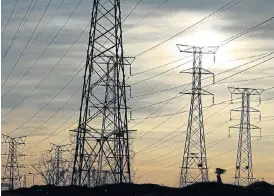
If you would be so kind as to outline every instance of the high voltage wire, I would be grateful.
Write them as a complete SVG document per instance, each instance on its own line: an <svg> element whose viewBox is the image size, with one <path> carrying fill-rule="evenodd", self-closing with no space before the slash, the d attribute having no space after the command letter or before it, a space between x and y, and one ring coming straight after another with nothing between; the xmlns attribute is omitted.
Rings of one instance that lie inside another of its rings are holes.
<svg viewBox="0 0 274 196"><path fill-rule="evenodd" d="M223 11L224 9L233 3L237 1L235 0L233 0L231 1L220 8L212 13L203 18L187 28L177 33L169 38L168 38L154 46L134 56L136 56L137 57L142 55L147 52L152 50L168 41L169 41L181 34L192 28L198 24L202 22L212 16L218 13L219 12ZM239 0L239 2L241 1L243 0Z"/></svg>
<svg viewBox="0 0 274 196"><path fill-rule="evenodd" d="M2 118L9 114L11 112L15 109L34 92L37 88L47 77L55 68L66 55L79 39L85 31L89 24L88 24L84 30L81 33L75 41L69 48L66 52L61 58L50 71L35 87L25 98L20 102L11 110L3 116L2 117ZM66 24L72 15L76 10L81 3L83 1L81 0L77 5L76 7L69 17L58 32L48 46L43 52L40 56L36 61L29 69L25 74L24 76L20 78L16 84L8 91L2 96L2 98L10 92L24 77L33 67L40 58L45 52L57 36ZM129 13L128 17L130 15Z"/></svg>
<svg viewBox="0 0 274 196"><path fill-rule="evenodd" d="M41 22L45 14L48 9L49 5L51 4L52 0L50 0L47 5L39 20L34 29L31 35L23 49L21 53L17 59L14 65L13 65L11 70L6 78L3 83L2 86L3 87L8 79L9 79L10 75L14 72L13 71L18 63L20 59L24 53L29 43L37 29Z"/></svg>
<svg viewBox="0 0 274 196"><path fill-rule="evenodd" d="M228 72L239 68L245 66L249 64L257 61L273 54L273 52L269 52L271 53L266 53L268 54L264 56L248 62L235 67L224 71L217 74L214 75L217 76ZM149 93L145 94L137 95L138 96L133 96L133 98L142 97L142 96L146 96L154 94L162 93L163 92L168 91L182 87L188 85L192 84L190 83L186 84L185 84L174 87L169 88L162 90L158 92ZM204 80L212 78L212 76L208 77L201 79Z"/></svg>
<svg viewBox="0 0 274 196"><path fill-rule="evenodd" d="M123 24L127 19L133 12L141 2L143 0L139 0L137 3L129 13L122 22Z"/></svg>
<svg viewBox="0 0 274 196"><path fill-rule="evenodd" d="M141 177L150 175L158 172L159 171L160 171L173 166L181 162L182 161L178 161L174 163L165 167L159 169L143 175L140 177L139 176L139 180ZM208 160L216 158L224 155L236 150L238 148L233 148L235 149L232 149L223 153L216 155L212 157L208 158ZM177 169L177 168L172 170L166 171L167 172L172 171ZM257 140L256 140L251 143L253 143L259 141ZM163 173L165 173L164 171Z"/></svg>
<svg viewBox="0 0 274 196"><path fill-rule="evenodd" d="M41 79L37 85L36 83L36 85L31 92L24 97L15 107L5 114L2 118L6 116L13 111L23 102L36 90L39 86L52 72L62 60L65 56L75 44L80 37L83 33L86 30L84 29L80 35L76 41L75 39L75 41L66 52L59 60L44 77L43 79L42 77L42 81Z"/></svg>
<svg viewBox="0 0 274 196"><path fill-rule="evenodd" d="M39 127L43 126L49 119L51 119L61 108L53 115L44 123ZM53 132L50 136L55 132L58 130L57 128L57 130ZM44 139L46 139L50 138L48 137L46 138ZM36 127L36 131L38 128L40 127L37 128ZM31 133L34 132L33 130ZM79 72L76 74L77 75ZM64 124L66 121L63 123ZM65 86L67 86L66 84ZM61 90L63 90L62 88ZM59 90L59 92L60 92L60 91ZM36 114L37 114L37 113L36 112ZM72 117L72 116L71 115L71 117ZM44 140L43 139L43 141L44 141Z"/></svg>
<svg viewBox="0 0 274 196"><path fill-rule="evenodd" d="M2 57L1 62L3 61L9 50L13 43L16 39L22 28L20 27L23 27L23 23L25 23L24 21L26 17L27 16L27 17L26 21L27 20L29 16L37 2L37 0L35 0L35 3L34 4L30 12L29 11L29 15L28 12L29 10L32 4L32 3L34 0L32 0L29 5L19 25L10 43L9 44L7 49ZM28 14L28 17L27 15Z"/></svg>
<svg viewBox="0 0 274 196"><path fill-rule="evenodd" d="M162 143L159 144L159 142L163 140L164 138L165 140L167 136L165 136L161 138L152 144L151 144L148 146L147 146L144 148L136 152L137 155L139 153L145 151L153 146L158 143L158 145L157 146L161 144L164 144ZM184 126L187 124L185 122L184 124L180 126L180 127L173 131L169 133L168 132L168 136L169 136L176 132ZM225 106L225 107L218 111L213 114L206 119L208 119L212 117L222 110L228 106ZM164 143L171 140L172 139L178 136L178 135L175 136L165 141ZM205 111L206 111L210 108L212 107L207 107ZM183 132L179 134L180 135L186 132L186 131ZM185 107L188 106L187 104ZM224 103L227 101L223 102Z"/></svg>
<svg viewBox="0 0 274 196"><path fill-rule="evenodd" d="M166 0L158 6L150 12L140 19L133 25L129 28L128 29L127 28L125 32L130 30L134 28L139 22L143 20L149 16L164 5L170 0Z"/></svg>
<svg viewBox="0 0 274 196"><path fill-rule="evenodd" d="M254 30L256 30L262 25L272 20L273 18L274 20L274 17L272 17L268 19L248 29L233 36L229 38L228 38L221 42L221 46L220 47L225 45L231 42L232 41L233 41L246 34ZM146 70L142 72L138 72L137 74L144 73L151 70L157 69L158 67L154 68L151 69L147 70ZM157 75L150 77L144 80L145 81L146 81L153 78L163 74L157 74ZM142 82L144 81L138 81L140 82L136 82L131 85L134 85ZM171 64L173 62L165 64L163 66L167 65ZM168 72L169 70L166 71L166 72L162 72L164 73ZM162 67L162 66L158 66L160 67L158 68ZM171 71L173 69L172 67ZM209 67L210 68L212 65ZM252 55L251 57L253 57Z"/></svg>
<svg viewBox="0 0 274 196"><path fill-rule="evenodd" d="M151 163L150 162L155 160L159 158L163 158L161 157L168 155L181 149L182 149L181 145L178 149L177 147L176 149L166 153L165 154L155 158L141 163L136 166L143 165L141 166L148 164L146 163L153 164ZM163 159L162 159L158 161L157 162L160 162L167 159L174 157L174 154L173 156ZM219 142L219 139L218 139L213 142L211 143L218 142ZM211 146L208 148L206 149L208 149L214 146L213 144L212 146ZM181 155L181 152L180 154L176 154L175 156L177 155ZM221 139L224 141L222 137ZM178 141L181 142L183 141ZM156 162L152 162L155 163L156 163ZM226 105L225 107L227 107Z"/></svg>
<svg viewBox="0 0 274 196"><path fill-rule="evenodd" d="M159 66L152 68L139 72L138 72L134 74L131 75L134 76L144 73L154 70L159 68L164 67L171 64L178 62L184 59L190 57L188 56L184 57L182 57L173 61L169 62Z"/></svg>
<svg viewBox="0 0 274 196"><path fill-rule="evenodd" d="M262 25L274 19L274 17L272 17L268 19L254 26L253 26L246 30L241 32L236 35L235 35L232 37L223 41L221 45L221 46L225 45L246 34L247 33L252 31L256 29Z"/></svg>
<svg viewBox="0 0 274 196"><path fill-rule="evenodd" d="M40 140L34 143L37 143L33 146L23 151L25 152L30 150L39 145L48 139L66 130L71 127L76 123L78 122L78 120L72 123L72 124L65 128L60 131L56 134L57 131L72 118L79 110L78 108L75 112L73 112L71 116L66 120L56 129L49 135L45 137L46 138Z"/></svg>
<svg viewBox="0 0 274 196"><path fill-rule="evenodd" d="M7 26L8 26L10 19L11 19L15 9L18 3L18 0L16 0L16 1L10 15L8 19L6 25L5 23L5 27L4 27L2 32L1 35L2 35L2 37L5 32Z"/></svg>
<svg viewBox="0 0 274 196"><path fill-rule="evenodd" d="M27 52L35 42L40 36L44 30L48 25L53 18L60 9L64 2L64 0L61 1L61 2L55 11L51 16L49 19L40 31L33 40L27 49Z"/></svg>
<svg viewBox="0 0 274 196"><path fill-rule="evenodd" d="M43 123L32 131L25 136L28 136L33 133L35 132L44 125L52 118L67 104L77 93L81 88L78 88L77 90L65 103L52 115Z"/></svg>
<svg viewBox="0 0 274 196"><path fill-rule="evenodd" d="M237 73L231 75L216 82L217 83L221 81L225 80L238 74L250 69L255 67L259 65L272 59L273 58L274 58L274 57L270 58L270 59L264 61L252 66L253 67L250 67ZM209 88L214 84L211 84L204 87L209 87ZM224 73L228 71L224 71L223 73ZM219 73L219 75L222 74L222 73Z"/></svg>
<svg viewBox="0 0 274 196"><path fill-rule="evenodd" d="M185 56L187 57L183 57L178 59L164 64L156 67L152 68L142 71L136 73L131 75L132 77L140 74L144 73L160 68L174 63L179 62L179 61L189 57L190 56ZM231 62L241 60L247 59L255 57L262 56L270 53L263 53L261 54L255 55L244 57L239 58L230 60L220 61L213 65L219 64L217 63Z"/></svg>
<svg viewBox="0 0 274 196"><path fill-rule="evenodd" d="M83 0L80 0L77 5L74 9L73 11L65 22L54 37L47 46L44 50L40 55L38 58L25 73L15 84L12 88L7 91L2 97L2 98L7 95L10 91L14 89L19 82L25 77L36 64L48 49L53 42L60 33L76 10L79 6ZM49 75L53 70L60 62L65 56L68 52L78 40L84 32L88 26L88 24L83 31L82 31L78 37L74 42L69 48L66 52L60 59L53 67L47 75ZM41 80L40 83L38 83L36 88L42 83L45 78Z"/></svg>
<svg viewBox="0 0 274 196"><path fill-rule="evenodd" d="M128 14L126 18L128 18L128 17L133 11L137 6L135 6L132 11ZM50 117L50 118L54 116L56 113L54 115ZM48 136L46 139L49 138ZM123 23L125 21L124 19ZM59 111L58 109L57 113ZM47 119L46 123L48 121ZM57 131L56 129L55 133ZM137 3L138 4L141 2ZM107 2L107 1L106 0L106 2ZM60 92L60 91L59 90L59 92ZM44 141L44 140L43 139L43 141Z"/></svg>
<svg viewBox="0 0 274 196"><path fill-rule="evenodd" d="M40 20L32 34L28 41L28 42L25 47L24 49L17 60L5 81L2 86L3 87L6 82L11 74L12 74L13 71L18 62L19 62L24 55L25 50L27 52L39 37L43 31L47 26L52 19L56 14L57 12L61 7L64 2L64 0L60 3L58 7L44 26L36 36L33 40L29 46L28 44L30 41L42 19L44 15L48 8L48 7L52 0L50 0L49 3L46 8L41 18L40 19Z"/></svg>
<svg viewBox="0 0 274 196"><path fill-rule="evenodd" d="M151 114L145 118L141 121L137 123L132 127L134 127L142 122L158 111L172 100L176 98L179 95L175 95L175 96L167 100L167 102L162 106L158 109L156 110ZM248 70L257 66L267 61L264 61L251 67L243 70L242 71L231 75L216 82L215 84L219 83L221 81L225 80L238 74ZM247 63L245 63L234 68L227 70L224 71L220 73L219 73L215 75L220 75L229 71L234 70L237 68L243 67L244 66L252 62L254 62L263 58L267 56L264 56L264 57L256 59L257 60L253 60ZM188 85L183 91L192 83L187 83L189 84L180 85L179 87L187 85ZM213 77L207 77L202 80L206 79L211 78ZM210 87L214 84L205 86L206 87L210 86ZM272 54L271 52L268 56L271 54ZM269 60L270 59L266 60L269 61ZM171 89L174 89L174 86L173 88ZM175 88L179 88L177 87L175 87Z"/></svg>
<svg viewBox="0 0 274 196"><path fill-rule="evenodd" d="M43 107L38 110L26 120L15 128L10 132L9 131L8 135L14 132L20 128L32 119L40 112L49 104L66 88L75 77L79 74L82 69L82 68L75 74L74 75L69 81L68 79L68 81L63 87L56 91L54 96L45 103ZM81 65L83 61L79 64ZM76 69L77 71L77 68Z"/></svg>
<svg viewBox="0 0 274 196"><path fill-rule="evenodd" d="M188 61L182 64L178 65L177 66L172 68L160 73L150 77L134 83L130 85L132 85L132 86L142 82L144 82L148 80L152 79L156 77L166 73L177 68L187 64L188 63L193 61L191 60Z"/></svg>
<svg viewBox="0 0 274 196"><path fill-rule="evenodd" d="M14 129L10 132L8 134L12 133L17 130L32 119L50 103L58 96L56 95L59 95L68 85L80 72L83 68L82 68L75 74L74 75L60 90L56 91L55 95L41 108L35 112L32 116L25 121L19 125ZM84 60L78 65L81 66L81 64L82 64ZM76 94L78 90L74 93L75 94ZM55 115L54 113L51 117ZM76 67L75 72L77 69ZM4 117L6 115L5 113ZM63 106L60 108L61 109Z"/></svg>
<svg viewBox="0 0 274 196"><path fill-rule="evenodd" d="M221 143L229 138L231 138L226 136L226 137L218 139L208 144L210 144L215 143L208 148L208 149L213 147ZM206 135L207 135L213 131L217 129L230 121L232 120L227 120L229 121L226 121L217 125L218 126L212 127L214 128L213 130L206 133ZM179 148L158 157L151 160L146 161L145 163L150 162L154 160L162 157L166 155L176 151L180 149L181 147ZM209 117L210 118L215 115L226 107L228 106L228 105L226 106ZM270 121L273 121L274 119L270 119ZM230 135L232 135L236 133L238 132L236 132L232 134ZM181 142L183 141L179 141L175 143ZM156 161L158 162L162 161L161 159L160 161ZM237 98L235 99L239 99L241 98ZM269 118L271 117L273 116L269 116ZM173 157L169 157L167 158L171 158ZM177 136L178 135L174 136L177 137ZM138 153L141 151L137 152ZM140 163L139 165L141 165Z"/></svg>

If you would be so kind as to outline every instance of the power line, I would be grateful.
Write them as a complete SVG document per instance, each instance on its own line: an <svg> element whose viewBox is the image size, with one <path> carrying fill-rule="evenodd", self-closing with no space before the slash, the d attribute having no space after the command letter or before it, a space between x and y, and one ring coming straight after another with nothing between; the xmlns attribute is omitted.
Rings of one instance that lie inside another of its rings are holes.
<svg viewBox="0 0 274 196"><path fill-rule="evenodd" d="M72 124L58 132L57 131L72 118L79 110L78 108L76 111L71 114L69 118L65 120L62 124L49 135L43 139L40 140L34 143L37 143L33 146L25 150L24 151L24 152L28 151L41 144L48 139L53 137L54 136L55 136L60 133L66 130L74 125L78 122L78 120L73 122Z"/></svg>
<svg viewBox="0 0 274 196"><path fill-rule="evenodd" d="M34 29L24 48L21 53L17 59L16 63L13 65L11 70L8 75L4 81L2 85L2 89L3 87L8 79L9 79L10 75L12 74L14 69L18 63L25 51L29 43L41 22L45 14L48 9L49 5L51 4L52 0L50 0L47 5L39 20Z"/></svg>
<svg viewBox="0 0 274 196"><path fill-rule="evenodd" d="M64 0L61 1L61 2L55 11L51 16L44 26L33 40L27 49L27 51L30 49L33 44L37 40L44 30L48 25L49 23L56 14L60 9L64 2Z"/></svg>
<svg viewBox="0 0 274 196"><path fill-rule="evenodd" d="M129 28L128 29L127 28L125 32L130 30L134 28L137 24L149 16L153 13L158 9L167 3L169 0L166 0L158 6L150 12L137 21L136 23Z"/></svg>
<svg viewBox="0 0 274 196"><path fill-rule="evenodd" d="M127 19L133 12L141 2L143 0L139 0L137 3L129 13L122 22L123 24Z"/></svg>
<svg viewBox="0 0 274 196"><path fill-rule="evenodd" d="M49 3L46 8L36 27L28 41L28 42L25 47L24 49L17 60L9 74L2 86L3 87L6 82L7 81L9 77L12 73L15 67L22 57L23 55L24 57L24 52L29 50L34 42L36 41L41 34L45 28L49 23L55 15L60 8L64 1L65 0L62 0L62 1L56 10L47 22L42 29L33 40L29 46L28 45L28 44L30 41L35 32L43 17L48 8L48 7L52 0L50 0ZM5 96L4 94L3 98Z"/></svg>
<svg viewBox="0 0 274 196"><path fill-rule="evenodd" d="M190 56L185 56L187 57L182 57L173 61L169 62L159 66L152 68L139 72L138 72L134 74L131 75L134 76L144 73L154 70L159 68L164 67L171 64L178 62L189 57Z"/></svg>
<svg viewBox="0 0 274 196"><path fill-rule="evenodd" d="M255 65L253 65L253 66L239 72L231 75L216 82L217 83L221 81L225 80L236 75L248 70L257 66L264 63L265 62L266 62L272 59L273 58L274 58L273 56L272 58L266 60ZM218 74L218 75L228 72L226 71L223 72ZM209 86L210 87L214 84L211 84L204 87L208 87ZM242 65L241 65L239 66L244 66ZM233 67L232 69L234 69Z"/></svg>
<svg viewBox="0 0 274 196"><path fill-rule="evenodd" d="M272 17L254 26L250 27L250 28L235 35L230 38L227 39L222 42L221 46L225 45L246 34L249 32L250 32L257 29L257 28L266 23L274 19L274 17Z"/></svg>
<svg viewBox="0 0 274 196"><path fill-rule="evenodd" d="M44 54L51 45L56 38L62 30L72 16L83 0L80 0L77 5L74 9L73 11L62 26L57 33L44 50L38 58L27 71L15 84L12 88L7 91L2 97L2 98L7 95L10 91L14 89L17 85L30 71L36 64ZM47 77L66 55L73 46L78 40L84 32L89 25L87 25L83 31L82 31L78 37L65 53L60 59L54 66L46 76ZM45 78L41 80L35 88L36 88L42 83ZM29 93L28 97L30 95ZM26 97L23 99L24 100Z"/></svg>
<svg viewBox="0 0 274 196"><path fill-rule="evenodd" d="M192 83L189 83L185 84L169 88L165 89L155 92L143 94L135 96L131 97L133 98L137 98L140 97L147 96L160 93L173 90L178 88L186 86L191 84ZM232 71L239 68L247 65L257 61L271 55L272 54L274 53L272 51L271 53L267 53L267 55L264 55L264 56L248 62L235 67L224 71L217 74L215 76L221 75L230 71ZM201 79L204 80L212 78L212 76L208 77ZM227 83L225 82L223 83L219 83L222 84ZM217 84L220 82L216 83Z"/></svg>
<svg viewBox="0 0 274 196"><path fill-rule="evenodd" d="M231 4L235 2L237 0L233 0L231 1L220 8L212 13L203 18L187 28L177 33L169 38L168 38L152 47L134 56L136 56L137 57L144 54L145 53L146 53L151 50L152 50L168 41L173 39L174 38L190 29L200 23L212 16L219 12L220 12L230 5ZM239 2L241 1L243 0L239 0Z"/></svg>
<svg viewBox="0 0 274 196"><path fill-rule="evenodd" d="M11 18L17 5L18 1L19 0L16 0L15 4L8 19L6 24L3 30L1 36L2 34L2 37L5 32L7 25L8 25Z"/></svg>
<svg viewBox="0 0 274 196"><path fill-rule="evenodd" d="M32 119L40 112L49 104L66 88L70 83L80 72L83 68L80 69L80 70L76 72L70 80L68 80L68 82L61 88L59 89L61 90L57 90L55 94L52 98L48 100L44 106L38 110L25 121L19 125L10 132L9 131L8 135L14 132L20 128ZM80 65L81 65L83 61L79 64Z"/></svg>
<svg viewBox="0 0 274 196"><path fill-rule="evenodd" d="M78 88L77 90L65 103L52 115L43 123L39 126L29 133L26 135L28 136L36 131L44 125L51 119L65 106L77 93L81 88L82 87Z"/></svg>
<svg viewBox="0 0 274 196"><path fill-rule="evenodd" d="M159 142L163 140L164 139L166 139L166 137L171 135L176 132L184 126L187 124L185 123L179 127L175 130L170 133L168 133L168 135L161 138L155 142L136 152L137 155L139 153L147 150L153 146L158 143L159 144L157 146L161 145L159 143ZM227 107L228 105L225 106L225 107L218 111L213 114L207 118L206 119L206 120L212 117ZM169 141L174 138L177 137L182 134L186 132L186 131L183 132L169 139L164 142L160 143L162 144L168 141ZM205 111L206 111L210 108L212 107L207 107ZM226 102L223 102L219 104L225 103ZM185 108L187 106L186 104Z"/></svg>
<svg viewBox="0 0 274 196"><path fill-rule="evenodd" d="M219 144L228 139L228 137L224 137L223 139L223 137L220 139L218 139L213 142L212 142L209 144L215 143L208 148L211 148ZM148 161L147 161L143 163L147 163L162 157L166 155L176 151L180 149L182 147L178 148L172 151L158 157ZM207 132L206 135L212 132L222 126L230 121L230 120L223 122L216 126L215 127L212 131ZM225 107L214 113L214 114L207 118L207 119L212 117L222 110L226 108L228 105L225 106ZM158 162L165 160L165 159L161 159L163 160L157 161ZM173 156L171 157L166 158L166 159L170 158L175 157ZM235 98L237 99L232 99L234 100L239 99L241 98ZM274 119L270 119L270 121L273 121ZM136 152L138 153L142 151L143 150ZM169 135L172 134L171 132ZM235 131L234 135L236 133ZM177 137L177 136L178 135L174 136ZM168 142L170 140L169 138ZM143 164L138 164L141 165ZM270 115L269 117L271 117ZM181 142L180 140L179 142ZM178 143L177 141L176 143Z"/></svg>
<svg viewBox="0 0 274 196"><path fill-rule="evenodd" d="M2 62L7 54L13 43L16 39L21 30L25 23L24 20L25 20L26 16L27 16L27 17L26 21L27 20L29 16L37 2L37 0L35 0L35 3L34 4L32 8L29 13L29 15L28 12L29 10L32 4L32 3L34 0L32 0L29 5L24 15L24 16L21 21L11 41L8 46L8 47L3 56L1 60L1 62ZM24 24L22 23L24 22ZM27 15L28 14L28 17Z"/></svg>
<svg viewBox="0 0 274 196"><path fill-rule="evenodd" d="M190 60L182 64L176 66L172 68L160 73L150 77L134 83L130 85L132 86L146 81L154 78L161 75L166 73L177 68L182 66L192 61L193 60Z"/></svg>
<svg viewBox="0 0 274 196"><path fill-rule="evenodd" d="M52 72L62 60L70 50L75 44L84 32L86 28L85 28L79 36L69 48L65 53L59 60L51 69L44 77L44 78L41 79L43 80L39 80L41 81L37 84L36 85L32 91L26 96L12 109L3 116L2 115L2 119L5 115L6 116L13 111L33 93L38 87Z"/></svg>

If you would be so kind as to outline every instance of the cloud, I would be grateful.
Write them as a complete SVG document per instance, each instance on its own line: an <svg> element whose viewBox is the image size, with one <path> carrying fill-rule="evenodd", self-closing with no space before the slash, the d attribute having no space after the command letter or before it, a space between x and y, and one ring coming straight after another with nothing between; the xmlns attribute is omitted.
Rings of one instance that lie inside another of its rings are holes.
<svg viewBox="0 0 274 196"><path fill-rule="evenodd" d="M153 104L173 97L183 90L184 86L168 91L152 94L158 92L191 82L191 75L183 74L178 72L191 67L190 63L170 71L167 71L188 60L188 59L137 75L135 74L183 57L188 55L179 52L176 43L196 45L218 45L221 41L257 24L265 20L273 15L274 4L272 0L258 1L254 0L240 2L227 10L214 16L156 48L137 57L132 66L133 76L126 81L130 84L141 81L152 76L156 77L132 86L133 98L127 102L129 106L134 109ZM52 98L74 75L85 63L89 28L83 34L79 40L63 58L62 57L89 22L92 5L90 1L84 0L65 26L36 64L14 89L2 99L2 116L17 105L23 98L29 94L32 90L59 61L57 66L30 96L13 112L2 119L2 133L7 133L26 120ZM157 44L188 27L228 2L224 0L210 0L206 1L196 0L189 1L171 0L131 29L132 25L164 1L149 0L142 2L123 24L125 31L123 35L125 56L133 56ZM186 125L188 113L173 116L158 128L154 128L170 116L146 120L133 128L137 130L137 137L151 130L145 137L134 142L134 149L137 151L163 138L159 143L162 144L152 149L163 148L141 157L136 156L136 164L154 157L163 155L172 149L177 148L184 143L185 135L181 134L176 137L172 138L176 134L186 130ZM216 64L209 68L216 74L245 63L258 57L235 61L221 62L273 51L273 24L255 31L234 41L219 49L216 55ZM59 10L29 50L25 53L2 89L2 95L10 89L24 75L45 49L58 32L79 1L66 0ZM31 132L41 125L65 103L82 84L83 80L83 71L81 71L61 93L55 98L35 117L13 134L16 136ZM3 82L12 68L28 40L48 1L39 1L1 65ZM59 112L36 132L29 137L30 142L47 136L60 126L72 113L80 107L81 89ZM243 87L269 88L273 86L273 78L267 79L214 85L207 90L215 94L215 103L229 100L230 96L227 86ZM6 50L28 6L30 1L19 2L17 8L2 38L2 56ZM225 80L230 82L247 79L270 76L274 76L273 60ZM182 107L187 105L184 110L189 110L190 96L185 95L171 101L153 115L162 115L176 112ZM224 109L217 115L205 121L206 132L211 128L229 118L229 110L237 104ZM53 1L32 39L33 40L42 29L61 1ZM133 118L147 117L164 104L153 105L133 112ZM207 136L207 143L228 135L227 127L233 123L228 123ZM137 175L147 172L170 165L170 159L155 164L146 166L138 171ZM14 2L2 2L2 29L10 14ZM209 150L208 155L216 155L230 149L232 145L227 141ZM132 0L123 0L122 5L122 12L124 18L137 2ZM244 67L216 76L217 81L264 60L260 60ZM222 166L232 165L235 161L235 151L223 160L218 162ZM260 105L264 117L272 114L273 103ZM262 145L255 146L256 155L264 150L264 145L271 150L271 146L268 139L261 141ZM204 117L208 118L224 106L215 106L204 112ZM273 122L266 122L262 121L260 125L265 133L270 133ZM212 64L213 58L204 57L204 68ZM64 129L79 117L76 114L61 128ZM203 106L211 105L211 97L203 97ZM268 91L263 93L263 99L274 96L274 91ZM160 179L153 175L147 177L146 181L154 181L160 183ZM172 160L181 161L182 148ZM164 183L170 184L175 177L173 172ZM44 145L52 140L56 141L64 139L57 135L44 143ZM209 164L212 168L217 166L217 161L210 160ZM203 85L209 85L212 80L203 80ZM139 121L130 121L130 127ZM180 126L182 126L176 133L170 134ZM237 139L233 138L233 145L237 143ZM152 95L136 97L147 93ZM172 146L177 140L182 142ZM257 108L257 102L251 104ZM45 147L41 145L34 150ZM157 76L164 71L169 72ZM66 130L61 135L67 135ZM180 164L175 167L179 168Z"/></svg>

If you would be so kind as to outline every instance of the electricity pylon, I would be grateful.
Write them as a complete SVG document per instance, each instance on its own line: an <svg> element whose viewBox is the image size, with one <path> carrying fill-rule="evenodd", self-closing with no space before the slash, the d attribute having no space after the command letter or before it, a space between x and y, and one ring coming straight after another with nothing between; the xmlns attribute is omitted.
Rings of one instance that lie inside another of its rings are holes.
<svg viewBox="0 0 274 196"><path fill-rule="evenodd" d="M67 152L69 152L69 145L61 145L51 144L51 152L55 153L54 154L53 157L52 162L54 166L53 168L54 184L56 186L60 186L67 185L67 181L66 176L68 173L68 164L69 160L68 160L64 157L64 153Z"/></svg>
<svg viewBox="0 0 274 196"><path fill-rule="evenodd" d="M25 188L26 188L26 175L24 175L23 178L23 183L22 187Z"/></svg>
<svg viewBox="0 0 274 196"><path fill-rule="evenodd" d="M203 74L213 75L213 83L214 81L214 74L203 68L202 67L202 54L214 54L218 48L214 46L210 47L199 47L183 45L177 45L180 51L180 52L191 53L193 54L193 67L180 73L192 73L192 87L190 92L181 92L181 94L191 94L191 101L188 122L185 144L180 178L180 187L183 187L193 183L200 182L208 182L208 171L206 151L205 140L204 128L203 115L202 100L201 95L209 95L213 96L213 103L214 101L214 95L206 90L202 89L201 78Z"/></svg>
<svg viewBox="0 0 274 196"><path fill-rule="evenodd" d="M231 94L231 101L233 95L241 95L241 107L236 108L230 111L230 119L231 117L231 112L235 111L237 112L241 112L240 124L228 127L229 129L234 128L239 129L239 138L238 143L237 156L235 174L235 180L234 184L244 186L250 185L253 181L252 154L251 138L251 134L250 130L257 129L261 130L262 129L254 125L250 124L250 114L255 112L260 113L260 111L251 107L250 106L250 97L255 95L260 96L263 91L262 89L244 88L237 88L229 87Z"/></svg>
<svg viewBox="0 0 274 196"><path fill-rule="evenodd" d="M3 166L4 168L4 173L2 179L2 184L7 184L10 191L20 187L20 180L22 176L20 174L20 168L24 168L24 166L20 164L19 165L18 158L24 156L23 154L19 152L19 148L20 146L25 144L25 141L26 137L12 137L2 134L2 140L3 138L2 144L8 144L8 152L1 155L3 155L7 157L6 162Z"/></svg>
<svg viewBox="0 0 274 196"><path fill-rule="evenodd" d="M62 186L69 185L70 181L71 173L69 170L69 162L70 162L65 156L67 155L68 158L70 158L70 152L69 154L70 149L68 144L64 145L60 145L52 144L51 142L51 149L46 152L46 153L42 154L37 164L31 164L31 165L36 172L41 176L45 183L49 185Z"/></svg>
<svg viewBox="0 0 274 196"><path fill-rule="evenodd" d="M83 87L81 101L79 121L78 128L75 130L76 134L76 140L73 170L72 175L72 184L81 186L85 185L90 186L98 186L104 184L105 181L104 176L107 171L110 183L114 183L131 182L131 172L129 143L128 114L127 97L126 88L129 87L125 82L125 65L130 66L134 58L124 57L122 34L121 9L120 0L110 0L105 4L99 0L94 0L93 5L87 53Z"/></svg>

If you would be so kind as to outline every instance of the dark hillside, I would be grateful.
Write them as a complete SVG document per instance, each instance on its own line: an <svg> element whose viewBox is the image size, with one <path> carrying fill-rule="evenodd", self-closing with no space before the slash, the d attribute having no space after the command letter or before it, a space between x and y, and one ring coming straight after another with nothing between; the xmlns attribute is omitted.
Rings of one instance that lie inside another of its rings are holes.
<svg viewBox="0 0 274 196"><path fill-rule="evenodd" d="M35 186L30 188L20 189L13 191L2 192L3 196L23 196L27 195L48 196L62 196L77 195L86 196L90 195L111 196L163 196L196 196L206 195L213 196L217 195L228 196L269 196L274 195L273 189L274 190L273 186L267 183L260 182L262 183L255 183L249 187L240 187L232 185L227 184L207 183L200 183L189 186L185 188L173 188L152 184L129 184L107 185L99 187L92 188L71 186L67 187L41 186Z"/></svg>

